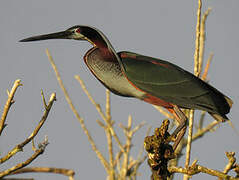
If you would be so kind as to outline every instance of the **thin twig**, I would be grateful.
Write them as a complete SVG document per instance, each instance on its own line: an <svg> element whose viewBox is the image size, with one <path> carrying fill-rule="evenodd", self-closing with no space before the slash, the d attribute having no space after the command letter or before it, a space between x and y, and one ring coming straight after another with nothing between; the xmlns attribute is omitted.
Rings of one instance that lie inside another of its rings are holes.
<svg viewBox="0 0 239 180"><path fill-rule="evenodd" d="M204 72L201 78L202 80L207 81L207 77L209 68L213 57L213 53L210 53L209 57L207 61L207 63L205 67Z"/></svg>
<svg viewBox="0 0 239 180"><path fill-rule="evenodd" d="M121 150L116 154L114 164L114 168L116 166L118 172L121 172L121 161L120 161L123 154L123 150L122 152Z"/></svg>
<svg viewBox="0 0 239 180"><path fill-rule="evenodd" d="M106 91L106 108L105 106L106 112L106 116L108 120L111 120L111 111L110 96L110 92L107 88Z"/></svg>
<svg viewBox="0 0 239 180"><path fill-rule="evenodd" d="M42 101L43 101L44 107L46 110L47 106L46 101L45 99L43 90L41 90Z"/></svg>
<svg viewBox="0 0 239 180"><path fill-rule="evenodd" d="M194 111L195 110L190 110L189 116L189 120L188 135L187 143L186 154L185 166L186 168L188 167L190 162L191 146L192 141L193 127Z"/></svg>
<svg viewBox="0 0 239 180"><path fill-rule="evenodd" d="M201 18L201 10L202 4L201 0L198 0L198 4L197 17L196 34L195 46L194 59L194 74L197 76L201 75L200 74L200 67L201 65L199 63L199 57L200 41L200 37L201 33L200 35Z"/></svg>
<svg viewBox="0 0 239 180"><path fill-rule="evenodd" d="M100 107L94 100L86 88L86 87L83 81L82 80L79 75L76 75L75 77L80 84L83 90L86 94L92 103L94 105L95 105L96 108L100 115L101 115L102 119L106 121L106 118L103 112ZM124 152L124 148L121 142L114 129L112 126L108 126L110 129L112 135L115 139L119 146L122 152L123 150Z"/></svg>
<svg viewBox="0 0 239 180"><path fill-rule="evenodd" d="M204 128L198 129L196 133L192 136L192 141L194 141L205 135L206 133L212 131L213 127L214 129L217 124L221 123L215 120L206 127ZM185 139L182 140L184 141L181 141L175 152L178 155L176 159L171 160L170 167L173 166L175 166L176 167L178 163L179 158L181 154L183 148L186 147L187 143L187 140Z"/></svg>
<svg viewBox="0 0 239 180"><path fill-rule="evenodd" d="M210 67L211 62L213 57L213 53L210 53L210 54L205 67L204 70L203 75L202 73L201 78L203 81L207 81L208 72ZM202 112L199 120L198 127L197 126L198 130L202 130L200 129L204 126L203 125L205 118L206 113L207 112L203 111Z"/></svg>
<svg viewBox="0 0 239 180"><path fill-rule="evenodd" d="M205 135L206 133L212 131L214 127L218 125L219 123L220 125L220 122L215 120L214 121L205 127L197 130L197 131L194 135L193 133L192 140L193 141L194 141ZM187 145L187 141L185 138L182 142L182 149ZM179 154L181 152L180 150Z"/></svg>
<svg viewBox="0 0 239 180"><path fill-rule="evenodd" d="M102 109L99 104L97 104L87 89L84 83L78 74L77 76L76 74L75 78L80 84L83 90L91 102L96 108L96 109L104 121L106 121L106 117L103 111L102 110Z"/></svg>
<svg viewBox="0 0 239 180"><path fill-rule="evenodd" d="M53 104L56 98L56 94L54 93L52 93L49 100L48 105L46 107L42 117L40 121L37 126L28 138L21 143L17 145L9 152L8 153L8 154L0 159L0 164L8 160L12 157L17 153L20 151L22 151L24 146L29 143L29 142L33 140L33 139L38 133L41 128L45 122L47 118Z"/></svg>
<svg viewBox="0 0 239 180"><path fill-rule="evenodd" d="M235 154L235 152L226 152L226 155L228 159L228 163L225 167L223 173L227 174L232 168L233 170L234 165L236 161Z"/></svg>
<svg viewBox="0 0 239 180"><path fill-rule="evenodd" d="M13 99L16 91L19 86L22 86L21 81L20 79L19 79L15 81L13 86L10 93L9 91L8 94L8 98L4 107L4 108L0 121L0 137L1 135L3 130L6 125L5 123L7 115L12 104L14 102Z"/></svg>
<svg viewBox="0 0 239 180"><path fill-rule="evenodd" d="M154 109L155 108L162 114L167 118L170 119L175 119L175 117L170 113L166 111L165 112L165 108L164 110L163 108L159 106L153 105Z"/></svg>
<svg viewBox="0 0 239 180"><path fill-rule="evenodd" d="M52 167L30 167L26 168L23 168L18 170L11 174L12 175L20 174L25 173L51 173L64 175L69 177L69 180L73 180L74 178L75 172L73 170L69 169L58 168Z"/></svg>
<svg viewBox="0 0 239 180"><path fill-rule="evenodd" d="M143 156L142 155L144 151L144 144L142 144L142 147L138 154L137 159L135 162L136 162L136 163L133 168L131 175L131 177L134 179L132 180L136 180L136 177L138 169L143 162L144 162L147 157L147 155ZM146 134L145 138L146 137L150 135L149 134L151 130L151 126L150 126L147 131Z"/></svg>
<svg viewBox="0 0 239 180"><path fill-rule="evenodd" d="M40 144L40 146L34 153L31 157L24 162L18 164L14 166L13 167L1 172L0 173L0 179L8 175L9 175L15 171L16 171L28 165L40 155L43 153L48 143L49 142L44 141L44 142Z"/></svg>
<svg viewBox="0 0 239 180"><path fill-rule="evenodd" d="M129 169L132 169L133 167L133 170L131 174L132 180L136 180L138 169L142 163L145 163L143 162L147 159L147 155L144 156L140 159L135 162L135 165L131 165L133 166L132 168L130 164L129 167Z"/></svg>
<svg viewBox="0 0 239 180"><path fill-rule="evenodd" d="M211 131L216 125L220 124L220 122L215 120L216 121L214 121L211 123L206 127L199 130L193 135L192 139L193 141L199 138L200 137L201 137L207 132Z"/></svg>
<svg viewBox="0 0 239 180"><path fill-rule="evenodd" d="M132 118L130 115L128 118L128 123L127 127L126 127L121 124L120 125L120 126L123 130L126 137L126 148L125 152L123 152L124 157L122 166L120 176L121 174L121 178L125 179L129 170L129 160L130 150L132 146L132 138L135 133L143 126L144 126L145 122L141 123L134 128L132 130Z"/></svg>
<svg viewBox="0 0 239 180"><path fill-rule="evenodd" d="M80 123L81 126L89 141L91 145L93 150L96 154L97 156L100 160L102 164L107 172L108 173L110 172L109 167L109 165L107 161L102 154L98 149L91 135L90 134L89 130L86 127L83 118L81 118L72 102L68 93L65 87L64 86L63 81L61 79L60 75L56 66L54 62L52 57L47 48L46 53L56 75L56 77L61 88L69 105L73 112L76 117Z"/></svg>
<svg viewBox="0 0 239 180"><path fill-rule="evenodd" d="M201 10L202 4L201 0L198 0L197 20L196 31L195 49L194 56L194 72L195 76L199 77L200 75L201 70L202 62L199 62L200 46L200 39L201 33L200 35L201 17ZM188 168L190 161L191 146L192 140L193 127L194 115L194 110L190 110L189 117L189 121L188 136L186 152L185 168ZM188 180L189 178L186 174L184 177L184 180Z"/></svg>
<svg viewBox="0 0 239 180"><path fill-rule="evenodd" d="M3 180L35 180L32 178L2 178L4 179L0 179Z"/></svg>
<svg viewBox="0 0 239 180"><path fill-rule="evenodd" d="M199 54L198 61L199 67L197 76L199 77L201 73L202 69L203 61L204 53L205 37L205 26L206 20L211 10L211 8L207 8L209 9L203 14L202 20L200 26L200 37L199 41L200 41L199 45L200 43L199 48Z"/></svg>
<svg viewBox="0 0 239 180"><path fill-rule="evenodd" d="M234 180L238 180L238 178L235 178L224 173L216 170L210 169L206 167L200 165L194 164L188 168L176 167L173 166L168 168L169 172L172 173L180 173L188 175L186 176L191 176L199 173L203 173L218 177L223 178L221 179Z"/></svg>
<svg viewBox="0 0 239 180"><path fill-rule="evenodd" d="M206 114L206 111L201 111L201 113L198 124L199 125L195 125L195 126L198 131L202 129L204 122Z"/></svg>
<svg viewBox="0 0 239 180"><path fill-rule="evenodd" d="M132 116L129 115L128 120L128 126L126 128L122 126L120 127L123 128L126 138L126 149L124 153L122 154L124 154L124 158L121 170L121 178L124 179L125 179L127 174L128 168L129 155L130 151L132 137L130 133L132 126Z"/></svg>
<svg viewBox="0 0 239 180"><path fill-rule="evenodd" d="M113 180L115 176L114 165L113 166L114 159L113 146L112 141L112 137L111 130L109 130L113 128L112 125L111 115L110 100L110 91L108 90L106 90L106 120L107 128L105 130L107 138L108 147L109 155L109 159L110 171L109 178Z"/></svg>

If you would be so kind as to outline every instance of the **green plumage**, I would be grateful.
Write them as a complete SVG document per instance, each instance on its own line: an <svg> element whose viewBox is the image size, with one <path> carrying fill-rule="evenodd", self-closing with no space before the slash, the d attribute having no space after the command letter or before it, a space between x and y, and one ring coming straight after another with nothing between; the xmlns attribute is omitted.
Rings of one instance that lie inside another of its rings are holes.
<svg viewBox="0 0 239 180"><path fill-rule="evenodd" d="M207 111L212 114L218 114L225 119L228 118L224 115L229 112L230 108L230 103L227 101L233 102L228 98L226 97L220 92L205 82L195 76L189 72L169 62L158 59L140 55L135 53L129 52L121 52L118 53L121 58L122 63L124 68L125 74L130 81L138 88L152 95L165 101L179 106L185 108L195 109L199 109Z"/></svg>
<svg viewBox="0 0 239 180"><path fill-rule="evenodd" d="M22 42L34 41L52 39L65 39L86 40L90 42L94 47L85 54L84 58L85 62L93 74L100 82L114 93L121 96L138 98L152 104L160 105L170 110L174 104L184 108L195 109L200 109L209 112L216 120L223 121L227 120L226 114L229 112L233 102L216 89L187 71L169 62L129 52L116 52L107 38L103 33L94 27L78 25L70 28L64 31L49 34L34 36L19 41Z"/></svg>

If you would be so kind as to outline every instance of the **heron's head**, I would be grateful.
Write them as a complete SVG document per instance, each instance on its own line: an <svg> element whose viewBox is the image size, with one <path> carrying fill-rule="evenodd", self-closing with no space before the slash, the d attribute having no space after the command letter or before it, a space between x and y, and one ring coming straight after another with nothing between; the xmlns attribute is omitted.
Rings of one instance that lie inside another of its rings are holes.
<svg viewBox="0 0 239 180"><path fill-rule="evenodd" d="M95 45L97 41L101 41L102 39L100 31L95 28L87 26L80 25L76 25L76 26L71 27L64 31L57 32L48 34L34 36L24 39L20 40L20 42L24 42L35 41L53 39L69 39L80 40L84 40L88 41L92 44Z"/></svg>

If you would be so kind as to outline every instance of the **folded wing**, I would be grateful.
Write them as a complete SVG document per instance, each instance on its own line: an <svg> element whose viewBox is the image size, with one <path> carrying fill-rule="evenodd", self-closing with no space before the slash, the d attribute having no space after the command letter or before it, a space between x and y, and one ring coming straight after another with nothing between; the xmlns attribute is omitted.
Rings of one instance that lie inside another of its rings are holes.
<svg viewBox="0 0 239 180"><path fill-rule="evenodd" d="M216 89L187 71L169 62L129 52L119 52L118 54L121 59L126 77L138 88L146 92L163 100L180 106L181 107L193 109L199 109L207 111L212 114L215 113L224 116L229 112L232 101Z"/></svg>

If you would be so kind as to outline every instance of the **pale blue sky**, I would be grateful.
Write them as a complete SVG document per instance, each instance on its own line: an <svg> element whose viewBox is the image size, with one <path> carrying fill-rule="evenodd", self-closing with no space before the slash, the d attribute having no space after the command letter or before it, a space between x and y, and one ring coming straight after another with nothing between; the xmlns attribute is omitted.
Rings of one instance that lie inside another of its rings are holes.
<svg viewBox="0 0 239 180"><path fill-rule="evenodd" d="M90 47L90 43L65 40L56 40L31 43L19 43L18 40L34 35L64 30L74 25L81 24L94 26L101 30L108 37L116 51L127 50L146 55L168 60L192 72L194 47L197 1L132 0L131 1L101 0L60 1L54 0L29 1L25 0L17 1L9 0L0 2L0 48L1 56L0 77L1 83L0 90L1 94L0 99L2 110L6 99L6 89L11 87L15 79L20 78L25 85L18 90L15 98L16 102L12 107L7 120L8 125L1 137L0 151L3 155L16 144L24 140L31 132L41 117L43 111L43 107L39 90L44 90L46 96L53 92L57 93L57 100L54 105L47 121L37 137L36 142L43 141L44 135L48 135L50 143L47 147L45 153L36 160L32 165L37 166L51 166L75 169L76 173L76 179L105 179L106 175L103 168L91 148L78 122L74 117L56 81L55 76L45 53L45 49L49 48L62 76L64 82L88 128L92 130L92 134L96 141L99 148L105 156L107 155L104 132L96 123L96 119L100 118L93 106L89 101L74 77L78 73L85 82L89 90L98 103L104 104L105 94L105 89L95 78L86 67L82 59L84 54ZM239 0L211 0L203 4L203 10L210 6L212 10L208 18L205 54L206 59L211 51L215 54L209 73L210 83L234 100L234 104L229 117L238 130L238 95L239 89L238 80L239 74L238 70L239 30L238 20L239 14ZM192 160L198 159L200 164L215 169L222 170L227 162L224 151L235 151L239 150L238 136L226 122L220 126L214 133L207 134L204 138L194 142L192 149ZM134 126L143 121L154 127L158 127L164 117L155 110L151 105L137 100L124 98L112 95L112 114L117 126L120 122L126 124L128 115L132 114ZM3 170L18 162L25 160L31 153L30 145L3 166ZM142 144L147 128L146 126L134 137L133 155ZM39 180L48 179L66 179L65 177L39 174L37 175L24 175L24 177L35 177ZM149 179L150 171L145 162L139 172L143 175L137 179ZM192 179L216 179L209 176L197 175ZM212 122L212 118L207 115L207 123ZM239 157L238 151L235 157ZM180 163L184 163L184 157Z"/></svg>

